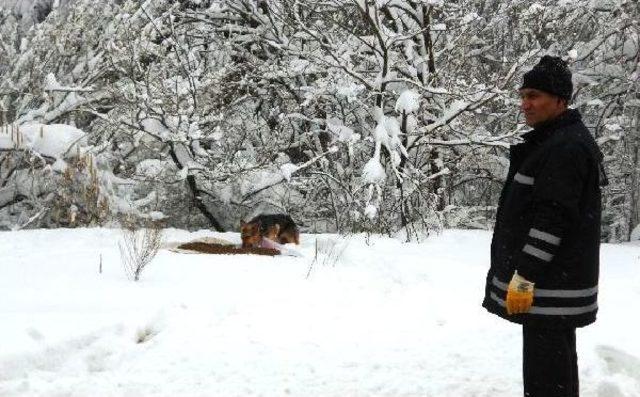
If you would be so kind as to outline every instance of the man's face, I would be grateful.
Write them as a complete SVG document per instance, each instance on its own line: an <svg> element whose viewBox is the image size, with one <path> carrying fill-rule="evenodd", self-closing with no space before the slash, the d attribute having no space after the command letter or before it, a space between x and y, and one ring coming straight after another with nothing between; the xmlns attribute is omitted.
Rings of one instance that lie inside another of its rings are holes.
<svg viewBox="0 0 640 397"><path fill-rule="evenodd" d="M540 90L529 88L520 89L521 105L521 109L524 113L525 119L527 125L533 127L538 124L555 118L564 112L567 108L566 101L559 97Z"/></svg>

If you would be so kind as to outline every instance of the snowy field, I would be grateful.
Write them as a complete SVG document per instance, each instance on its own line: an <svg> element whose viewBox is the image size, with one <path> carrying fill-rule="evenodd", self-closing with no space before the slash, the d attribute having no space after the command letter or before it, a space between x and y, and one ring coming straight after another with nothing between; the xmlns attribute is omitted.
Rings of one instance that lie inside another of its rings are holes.
<svg viewBox="0 0 640 397"><path fill-rule="evenodd" d="M481 307L491 233L479 231L447 231L418 244L375 236L367 243L365 236L303 235L299 250L305 257L218 256L161 251L136 284L126 279L117 247L120 231L105 229L12 231L0 233L0 396L300 396L339 397L357 396L512 397L521 395L521 329L488 314ZM640 244L603 245L599 319L594 326L577 331L582 397L640 397ZM239 234L191 233L171 229L164 234L167 241L185 241L204 236L216 236L239 242ZM318 258L312 267L316 239L320 239ZM98 271L102 255L103 273Z"/></svg>

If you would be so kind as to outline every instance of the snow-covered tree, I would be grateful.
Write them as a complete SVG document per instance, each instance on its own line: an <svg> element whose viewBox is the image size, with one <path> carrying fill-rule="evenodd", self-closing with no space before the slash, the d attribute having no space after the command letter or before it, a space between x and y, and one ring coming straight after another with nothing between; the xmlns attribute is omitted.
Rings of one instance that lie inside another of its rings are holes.
<svg viewBox="0 0 640 397"><path fill-rule="evenodd" d="M507 149L526 128L519 117L517 92L522 74L548 53L566 58L574 69L575 102L604 148L611 184L605 195L605 239L624 240L639 221L638 194L638 10L633 0L517 1L440 1L300 0L115 1L99 6L88 0L75 0L49 10L44 20L25 32L13 13L0 11L0 110L5 130L35 124L68 124L86 132L87 143L82 156L91 156L111 217L164 218L168 224L184 227L210 226L218 230L234 229L241 218L268 211L289 212L310 231L406 232L407 239L441 226L489 227L508 162ZM29 220L43 208L51 208L51 198L43 194L37 206L4 188L17 180L18 174L5 164L0 170L6 206L0 202L0 216L15 224L7 208ZM15 161L29 152L5 147L0 159L30 170L33 162ZM41 224L50 224L52 217L41 216Z"/></svg>

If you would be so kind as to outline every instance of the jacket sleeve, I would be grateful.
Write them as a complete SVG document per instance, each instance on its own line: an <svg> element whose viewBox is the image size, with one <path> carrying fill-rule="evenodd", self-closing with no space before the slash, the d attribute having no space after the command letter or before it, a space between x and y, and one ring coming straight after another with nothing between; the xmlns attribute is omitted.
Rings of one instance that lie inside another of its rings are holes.
<svg viewBox="0 0 640 397"><path fill-rule="evenodd" d="M567 142L551 147L546 158L539 167L539 171L536 176L532 193L533 197L532 208L533 214L531 223L521 251L517 253L515 266L519 274L526 279L535 283L549 266L555 266L553 260L572 226L579 220L581 195L589 172L589 155L586 149L574 142Z"/></svg>

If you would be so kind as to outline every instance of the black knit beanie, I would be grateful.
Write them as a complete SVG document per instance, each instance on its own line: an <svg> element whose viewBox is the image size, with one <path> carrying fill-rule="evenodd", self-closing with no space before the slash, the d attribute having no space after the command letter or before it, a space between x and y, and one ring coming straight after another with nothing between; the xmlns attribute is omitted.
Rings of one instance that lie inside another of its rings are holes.
<svg viewBox="0 0 640 397"><path fill-rule="evenodd" d="M555 95L568 101L571 99L573 90L571 71L568 68L567 63L560 58L546 55L541 58L538 64L534 66L532 70L524 74L523 79L523 83L520 89L528 88L537 89Z"/></svg>

